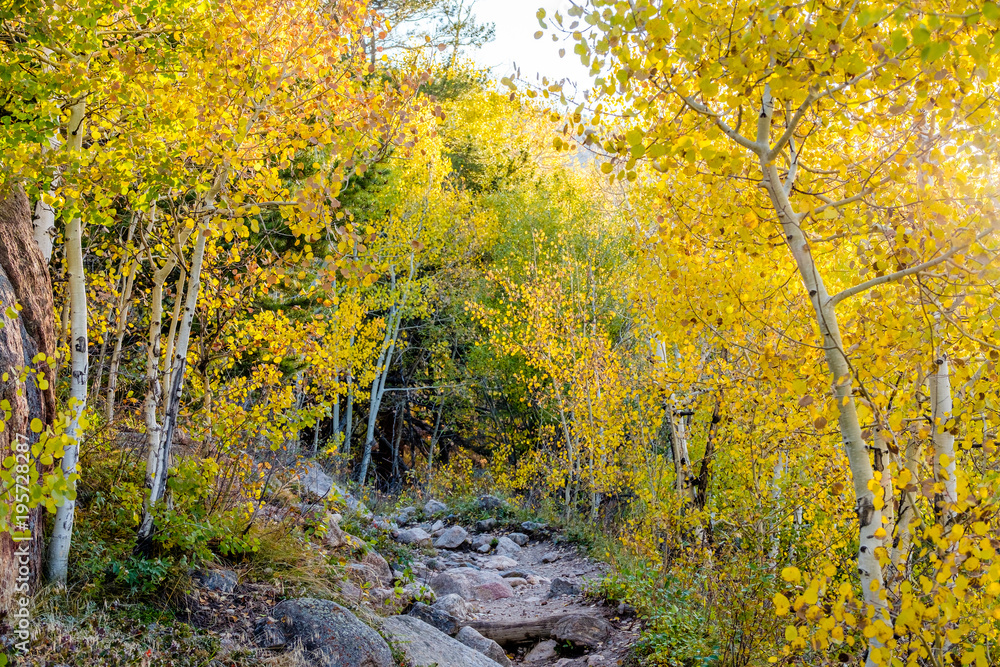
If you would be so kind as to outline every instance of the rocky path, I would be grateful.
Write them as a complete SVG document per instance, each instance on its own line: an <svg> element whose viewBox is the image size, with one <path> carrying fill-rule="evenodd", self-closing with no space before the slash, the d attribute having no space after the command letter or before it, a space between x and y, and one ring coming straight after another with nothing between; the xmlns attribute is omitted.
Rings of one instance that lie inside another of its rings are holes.
<svg viewBox="0 0 1000 667"><path fill-rule="evenodd" d="M585 665L617 665L624 662L639 633L638 623L621 608L610 608L582 595L587 582L602 578L604 566L583 556L575 546L563 543L543 525L527 522L518 526L503 526L489 519L468 527L439 520L402 527L393 531L396 540L433 547L412 566L417 580L434 590L436 601L428 606L418 604L410 613L461 639L472 632L463 628L468 625L480 635L501 645L507 660L499 659L497 647L491 650L499 664L529 664L538 666L581 667ZM396 522L408 524L408 511L404 510ZM442 512L438 507L425 508L424 516ZM479 501L487 505L498 501L487 496Z"/></svg>

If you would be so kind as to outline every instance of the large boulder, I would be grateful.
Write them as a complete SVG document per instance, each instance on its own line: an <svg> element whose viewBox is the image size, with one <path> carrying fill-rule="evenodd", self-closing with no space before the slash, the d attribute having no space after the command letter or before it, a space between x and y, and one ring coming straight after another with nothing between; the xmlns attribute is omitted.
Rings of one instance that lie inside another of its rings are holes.
<svg viewBox="0 0 1000 667"><path fill-rule="evenodd" d="M444 531L438 539L434 543L434 547L440 549L457 549L468 543L468 533L463 527L455 525Z"/></svg>
<svg viewBox="0 0 1000 667"><path fill-rule="evenodd" d="M594 648L599 644L605 641L610 637L611 627L603 618L582 614L572 614L564 617L557 622L552 631L552 636L559 640L570 643L577 647Z"/></svg>
<svg viewBox="0 0 1000 667"><path fill-rule="evenodd" d="M318 667L395 667L390 647L381 636L359 620L345 608L331 601L308 598L284 601L275 606L263 626L268 627L270 636L267 642L273 645L281 645L279 634L283 635L286 645L291 646L298 644L307 652L311 665Z"/></svg>
<svg viewBox="0 0 1000 667"><path fill-rule="evenodd" d="M397 615L382 620L382 630L396 649L402 651L412 667L496 667L496 662L415 617Z"/></svg>
<svg viewBox="0 0 1000 667"><path fill-rule="evenodd" d="M512 663L504 651L497 642L482 636L480 633L470 626L465 626L459 631L455 637L458 641L486 656L495 662L505 666L510 667Z"/></svg>
<svg viewBox="0 0 1000 667"><path fill-rule="evenodd" d="M439 597L454 594L460 595L465 600L490 601L514 596L513 590L509 584L494 571L484 571L466 567L460 567L443 571L430 579L429 583Z"/></svg>
<svg viewBox="0 0 1000 667"><path fill-rule="evenodd" d="M418 527L408 529L399 531L395 538L395 540L401 543L414 545L420 547L432 547L433 539L426 531Z"/></svg>

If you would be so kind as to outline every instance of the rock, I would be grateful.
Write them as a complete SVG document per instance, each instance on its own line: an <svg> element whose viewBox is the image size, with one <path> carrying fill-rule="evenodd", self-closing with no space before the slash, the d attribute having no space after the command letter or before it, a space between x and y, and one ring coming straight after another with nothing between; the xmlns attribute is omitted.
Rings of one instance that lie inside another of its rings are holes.
<svg viewBox="0 0 1000 667"><path fill-rule="evenodd" d="M526 546L529 540L528 535L521 533L510 533L507 537L516 544L521 547Z"/></svg>
<svg viewBox="0 0 1000 667"><path fill-rule="evenodd" d="M377 529L386 532L390 532L399 528L398 524L390 518L382 516L375 516L372 520L372 525Z"/></svg>
<svg viewBox="0 0 1000 667"><path fill-rule="evenodd" d="M608 660L603 656L598 654L594 654L587 657L587 663L588 667L602 667L609 664Z"/></svg>
<svg viewBox="0 0 1000 667"><path fill-rule="evenodd" d="M367 518L372 518L372 513L361 500L350 494L347 494L345 498L345 504L348 510L358 515Z"/></svg>
<svg viewBox="0 0 1000 667"><path fill-rule="evenodd" d="M476 530L480 532L487 532L492 530L496 527L497 523L496 519L492 518L488 518L481 520L477 521L475 525Z"/></svg>
<svg viewBox="0 0 1000 667"><path fill-rule="evenodd" d="M527 579L537 575L532 569L521 567L511 569L500 572L502 577L506 578L515 577Z"/></svg>
<svg viewBox="0 0 1000 667"><path fill-rule="evenodd" d="M397 615L382 620L382 629L396 649L402 651L412 667L495 667L496 663L477 651L465 645L415 617Z"/></svg>
<svg viewBox="0 0 1000 667"><path fill-rule="evenodd" d="M308 464L305 473L299 475L299 487L306 495L313 496L322 499L326 497L330 492L334 485L333 478L329 475L317 464Z"/></svg>
<svg viewBox="0 0 1000 667"><path fill-rule="evenodd" d="M517 561L506 556L501 555L497 555L489 558L482 564L485 569L502 570L507 570L518 565Z"/></svg>
<svg viewBox="0 0 1000 667"><path fill-rule="evenodd" d="M453 526L443 532L439 538L434 543L435 548L457 549L464 545L468 542L468 534L466 530L460 526Z"/></svg>
<svg viewBox="0 0 1000 667"><path fill-rule="evenodd" d="M492 536L480 534L470 539L471 549L478 550L484 545L490 548L494 538Z"/></svg>
<svg viewBox="0 0 1000 667"><path fill-rule="evenodd" d="M439 597L451 594L456 594L467 600L490 601L514 596L510 585L495 572L478 570L466 567L448 569L434 576L429 583Z"/></svg>
<svg viewBox="0 0 1000 667"><path fill-rule="evenodd" d="M620 617L624 618L631 617L636 615L636 609L631 605L627 603L623 602L616 607L616 612Z"/></svg>
<svg viewBox="0 0 1000 667"><path fill-rule="evenodd" d="M488 543L481 545L475 549L478 553L487 554L491 549L491 545Z"/></svg>
<svg viewBox="0 0 1000 667"><path fill-rule="evenodd" d="M477 505L480 510L489 511L501 508L506 503L501 499L492 495L485 495L478 498Z"/></svg>
<svg viewBox="0 0 1000 667"><path fill-rule="evenodd" d="M486 656L495 662L507 667L511 667L511 661L498 643L481 635L472 627L466 626L460 629L455 637L460 642Z"/></svg>
<svg viewBox="0 0 1000 667"><path fill-rule="evenodd" d="M521 547L508 537L504 536L499 539L496 546L496 553L503 556L512 556L520 553Z"/></svg>
<svg viewBox="0 0 1000 667"><path fill-rule="evenodd" d="M440 561L436 558L429 558L425 563L426 567L431 570L443 570L447 567Z"/></svg>
<svg viewBox="0 0 1000 667"><path fill-rule="evenodd" d="M378 587L381 583L379 575L374 568L363 563L348 563L346 567L346 574L349 580L364 588Z"/></svg>
<svg viewBox="0 0 1000 667"><path fill-rule="evenodd" d="M346 534L339 526L340 514L327 513L323 522L326 528L326 532L323 536L323 542L330 548L337 549L347 544Z"/></svg>
<svg viewBox="0 0 1000 667"><path fill-rule="evenodd" d="M581 591L580 587L576 583L560 578L555 578L550 585L549 597L555 597L563 595L580 595Z"/></svg>
<svg viewBox="0 0 1000 667"><path fill-rule="evenodd" d="M341 597L346 601L353 603L358 603L363 597L363 593L360 587L355 583L349 579L345 579L338 583L338 587Z"/></svg>
<svg viewBox="0 0 1000 667"><path fill-rule="evenodd" d="M514 588L516 588L528 585L528 580L518 577L505 577L506 581Z"/></svg>
<svg viewBox="0 0 1000 667"><path fill-rule="evenodd" d="M233 592L237 584L238 580L237 574L233 570L215 568L195 573L194 578L198 583L199 588L210 591L222 592L228 594Z"/></svg>
<svg viewBox="0 0 1000 667"><path fill-rule="evenodd" d="M535 662L542 662L554 659L556 655L556 649L557 643L553 640L545 640L536 645L532 650L525 655L524 662L528 663Z"/></svg>
<svg viewBox="0 0 1000 667"><path fill-rule="evenodd" d="M331 601L304 598L284 601L275 606L269 616L279 621L287 644L300 643L309 656L310 664L316 667L393 667L395 663L389 646L381 636L359 620L345 608Z"/></svg>
<svg viewBox="0 0 1000 667"><path fill-rule="evenodd" d="M561 555L557 552L548 552L543 555L541 561L543 563L550 563L560 559Z"/></svg>
<svg viewBox="0 0 1000 667"><path fill-rule="evenodd" d="M394 578L392 570L387 561L378 553L374 551L368 551L361 560L362 563L370 567L375 571L379 583L386 586L392 583Z"/></svg>
<svg viewBox="0 0 1000 667"><path fill-rule="evenodd" d="M569 642L578 647L593 648L610 638L611 627L603 618L581 614L571 614L559 620L552 631L553 637L562 641Z"/></svg>
<svg viewBox="0 0 1000 667"><path fill-rule="evenodd" d="M459 595L455 594L449 594L441 597L431 605L433 609L443 612L461 621L465 621L471 618L473 611L472 605Z"/></svg>
<svg viewBox="0 0 1000 667"><path fill-rule="evenodd" d="M419 602L416 602L408 614L417 618L445 633L454 636L459 630L459 619L448 613Z"/></svg>
<svg viewBox="0 0 1000 667"><path fill-rule="evenodd" d="M432 516L447 511L447 505L442 502L432 499L424 505L424 513L429 516Z"/></svg>
<svg viewBox="0 0 1000 667"><path fill-rule="evenodd" d="M344 537L345 545L355 551L362 550L367 548L367 543L355 536L345 532Z"/></svg>
<svg viewBox="0 0 1000 667"><path fill-rule="evenodd" d="M411 522L418 510L413 505L399 509L396 515L395 519L398 524L402 526Z"/></svg>
<svg viewBox="0 0 1000 667"><path fill-rule="evenodd" d="M437 531L439 530L443 530L445 526L444 522L441 520L437 520L431 527L431 532Z"/></svg>
<svg viewBox="0 0 1000 667"><path fill-rule="evenodd" d="M265 649L272 649L284 646L287 642L283 629L279 621L270 617L265 617L257 622L254 629L254 643L258 646Z"/></svg>
<svg viewBox="0 0 1000 667"><path fill-rule="evenodd" d="M402 588L404 600L408 603L413 601L427 603L433 603L437 597L433 589L423 583L417 582L413 582L406 585Z"/></svg>
<svg viewBox="0 0 1000 667"><path fill-rule="evenodd" d="M529 521L525 521L520 524L521 527L526 533L531 534L545 530L547 528L546 524L542 523Z"/></svg>

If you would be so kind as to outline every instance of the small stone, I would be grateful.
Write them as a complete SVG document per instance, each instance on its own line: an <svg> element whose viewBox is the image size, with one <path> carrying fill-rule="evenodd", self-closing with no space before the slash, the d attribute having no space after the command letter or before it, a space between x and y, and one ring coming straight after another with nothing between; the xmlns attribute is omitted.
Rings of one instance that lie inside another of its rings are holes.
<svg viewBox="0 0 1000 667"><path fill-rule="evenodd" d="M553 640L545 640L536 645L532 650L525 655L524 662L542 662L552 660L556 655L556 649L557 643Z"/></svg>
<svg viewBox="0 0 1000 667"><path fill-rule="evenodd" d="M470 545L472 549L477 550L484 545L490 546L494 538L489 535L480 534L475 536L470 539Z"/></svg>
<svg viewBox="0 0 1000 667"><path fill-rule="evenodd" d="M424 505L424 513L429 516L431 516L445 512L448 508L446 504L437 500L431 499Z"/></svg>
<svg viewBox="0 0 1000 667"><path fill-rule="evenodd" d="M468 542L468 534L466 530L460 526L453 526L443 532L439 538L435 541L434 545L436 548L453 549L457 549L464 545Z"/></svg>
<svg viewBox="0 0 1000 667"><path fill-rule="evenodd" d="M541 561L543 563L550 563L560 559L561 555L557 552L548 552L543 555Z"/></svg>
<svg viewBox="0 0 1000 667"><path fill-rule="evenodd" d="M520 533L510 533L507 537L512 541L519 546L523 547L527 545L529 538L526 534Z"/></svg>
<svg viewBox="0 0 1000 667"><path fill-rule="evenodd" d="M480 532L487 532L492 530L496 527L497 523L495 518L489 518L477 521L475 525L475 529Z"/></svg>
<svg viewBox="0 0 1000 667"><path fill-rule="evenodd" d="M512 569L506 570L500 573L502 577L506 578L515 577L527 579L529 577L535 575L535 571L522 567L517 567Z"/></svg>
<svg viewBox="0 0 1000 667"><path fill-rule="evenodd" d="M526 579L518 577L505 577L506 581L513 587L516 588L529 585Z"/></svg>
<svg viewBox="0 0 1000 667"><path fill-rule="evenodd" d="M444 529L445 525L443 521L441 520L436 520L430 529L432 532Z"/></svg>
<svg viewBox="0 0 1000 667"><path fill-rule="evenodd" d="M636 611L634 607L628 603L622 602L617 606L616 611L619 616L624 618L634 616L636 615Z"/></svg>
<svg viewBox="0 0 1000 667"><path fill-rule="evenodd" d="M486 543L481 545L475 549L478 552L484 554L488 553L491 549L490 543Z"/></svg>
<svg viewBox="0 0 1000 667"><path fill-rule="evenodd" d="M409 615L413 616L449 635L454 635L459 632L459 619L452 615L444 611L432 607L418 601L410 611Z"/></svg>
<svg viewBox="0 0 1000 667"><path fill-rule="evenodd" d="M400 509L397 513L395 519L400 526L405 525L412 521L414 516L417 512L417 508L413 506L409 506Z"/></svg>
<svg viewBox="0 0 1000 667"><path fill-rule="evenodd" d="M555 597L565 595L580 595L581 591L580 587L576 583L560 578L555 578L550 585L549 597Z"/></svg>
<svg viewBox="0 0 1000 667"><path fill-rule="evenodd" d="M472 627L466 626L460 629L455 638L462 643L479 652L491 659L497 663L506 667L510 667L511 661L498 643L483 636Z"/></svg>
<svg viewBox="0 0 1000 667"><path fill-rule="evenodd" d="M377 529L386 532L390 532L399 528L398 524L390 518L382 516L375 516L372 520L372 525Z"/></svg>

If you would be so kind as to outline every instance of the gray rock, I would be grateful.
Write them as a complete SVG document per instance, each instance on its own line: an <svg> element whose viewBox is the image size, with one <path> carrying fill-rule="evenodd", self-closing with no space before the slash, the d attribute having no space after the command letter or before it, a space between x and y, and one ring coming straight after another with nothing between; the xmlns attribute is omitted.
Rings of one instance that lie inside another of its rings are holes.
<svg viewBox="0 0 1000 667"><path fill-rule="evenodd" d="M496 553L503 556L514 557L520 553L521 547L508 537L504 536L499 539L496 546Z"/></svg>
<svg viewBox="0 0 1000 667"><path fill-rule="evenodd" d="M443 530L445 526L444 522L441 520L437 520L431 527L431 532L437 531L439 530Z"/></svg>
<svg viewBox="0 0 1000 667"><path fill-rule="evenodd" d="M375 516L372 520L372 524L376 529L387 532L399 529L398 524L389 517L379 516Z"/></svg>
<svg viewBox="0 0 1000 667"><path fill-rule="evenodd" d="M455 637L460 642L486 656L495 662L508 667L512 664L510 660L498 643L483 636L472 627L466 626L460 629Z"/></svg>
<svg viewBox="0 0 1000 667"><path fill-rule="evenodd" d="M413 506L409 506L400 509L397 513L395 519L398 524L402 526L410 523L417 512L417 508Z"/></svg>
<svg viewBox="0 0 1000 667"><path fill-rule="evenodd" d="M382 630L396 648L404 653L411 667L496 667L496 662L413 616L397 616L386 617L382 622Z"/></svg>
<svg viewBox="0 0 1000 667"><path fill-rule="evenodd" d="M349 580L364 588L378 587L381 583L380 577L375 569L363 563L354 562L346 564L345 573Z"/></svg>
<svg viewBox="0 0 1000 667"><path fill-rule="evenodd" d="M468 534L466 530L460 526L453 526L443 532L439 538L434 543L435 548L457 549L468 543Z"/></svg>
<svg viewBox="0 0 1000 667"><path fill-rule="evenodd" d="M442 502L432 499L424 505L424 513L429 516L442 513L448 510L447 505Z"/></svg>
<svg viewBox="0 0 1000 667"><path fill-rule="evenodd" d="M270 617L265 617L257 622L254 629L254 643L261 648L269 649L278 648L284 646L287 642L281 623L275 619Z"/></svg>
<svg viewBox="0 0 1000 667"><path fill-rule="evenodd" d="M419 527L399 531L395 539L399 542L405 544L410 544L421 547L430 547L433 542L432 536Z"/></svg>
<svg viewBox="0 0 1000 667"><path fill-rule="evenodd" d="M541 559L542 563L550 563L560 559L561 555L557 552L548 552L543 555Z"/></svg>
<svg viewBox="0 0 1000 667"><path fill-rule="evenodd" d="M476 551L483 554L489 553L492 547L489 543L485 543L475 548Z"/></svg>
<svg viewBox="0 0 1000 667"><path fill-rule="evenodd" d="M302 492L308 495L320 498L325 498L330 492L334 485L333 477L329 476L318 464L307 464L306 471L299 476L299 486Z"/></svg>
<svg viewBox="0 0 1000 667"><path fill-rule="evenodd" d="M390 648L381 636L359 620L345 608L331 601L308 598L284 601L275 606L269 616L279 621L287 644L300 644L309 655L310 663L316 667L391 667L395 665Z"/></svg>
<svg viewBox="0 0 1000 667"><path fill-rule="evenodd" d="M465 621L470 619L473 612L472 606L461 595L455 594L448 594L440 597L431 605L433 609L443 612L461 621Z"/></svg>
<svg viewBox="0 0 1000 667"><path fill-rule="evenodd" d="M555 597L565 595L580 595L581 591L580 587L576 583L560 578L556 578L551 583L548 597Z"/></svg>
<svg viewBox="0 0 1000 667"><path fill-rule="evenodd" d="M454 594L460 595L463 599L468 600L490 601L514 596L510 585L495 572L478 570L468 567L461 567L447 570L434 576L429 583L439 597Z"/></svg>
<svg viewBox="0 0 1000 667"><path fill-rule="evenodd" d="M556 657L556 648L557 644L555 640L550 639L539 643L524 657L524 662L528 663L549 661Z"/></svg>
<svg viewBox="0 0 1000 667"><path fill-rule="evenodd" d="M528 535L521 533L510 533L507 537L519 546L523 547L527 545L529 539Z"/></svg>
<svg viewBox="0 0 1000 667"><path fill-rule="evenodd" d="M529 521L521 522L521 527L526 533L531 534L545 530L547 527L547 525L543 523Z"/></svg>
<svg viewBox="0 0 1000 667"><path fill-rule="evenodd" d="M485 495L478 498L477 505L480 510L487 511L498 509L506 503L501 499L492 495Z"/></svg>
<svg viewBox="0 0 1000 667"><path fill-rule="evenodd" d="M199 587L205 590L227 593L232 593L238 583L238 579L237 575L234 571L226 569L211 569L199 572L194 575Z"/></svg>
<svg viewBox="0 0 1000 667"><path fill-rule="evenodd" d="M500 573L502 577L507 578L514 577L526 579L531 576L537 576L536 572L528 568L521 567L518 567L503 571Z"/></svg>
<svg viewBox="0 0 1000 667"><path fill-rule="evenodd" d="M391 584L393 580L393 572L387 561L378 553L374 551L368 551L361 560L361 563L370 567L376 574L379 585L387 586Z"/></svg>
<svg viewBox="0 0 1000 667"><path fill-rule="evenodd" d="M509 557L500 555L496 555L488 558L483 562L482 566L484 569L501 570L507 570L515 567L518 565L517 561Z"/></svg>
<svg viewBox="0 0 1000 667"><path fill-rule="evenodd" d="M445 633L454 636L459 630L459 619L448 613L422 603L418 602L410 610L409 615L417 618Z"/></svg>
<svg viewBox="0 0 1000 667"><path fill-rule="evenodd" d="M477 531L482 532L487 532L492 530L496 527L497 523L496 519L492 518L488 518L481 520L477 521L475 527Z"/></svg>
<svg viewBox="0 0 1000 667"><path fill-rule="evenodd" d="M603 618L581 614L572 614L559 619L552 631L553 637L565 642L569 642L578 647L594 648L609 638L611 633L611 627Z"/></svg>

